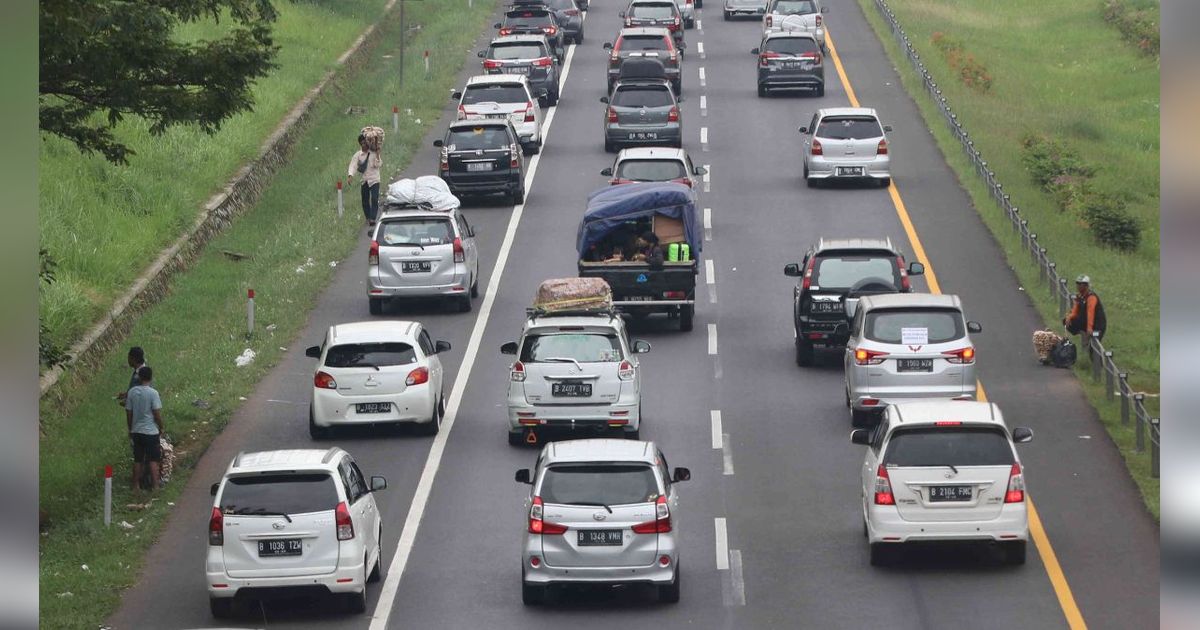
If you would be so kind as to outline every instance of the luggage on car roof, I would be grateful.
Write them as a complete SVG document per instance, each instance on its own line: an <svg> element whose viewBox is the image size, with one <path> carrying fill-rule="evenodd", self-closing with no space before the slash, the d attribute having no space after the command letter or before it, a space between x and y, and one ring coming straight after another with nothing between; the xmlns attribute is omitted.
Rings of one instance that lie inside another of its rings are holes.
<svg viewBox="0 0 1200 630"><path fill-rule="evenodd" d="M609 285L604 279L585 277L546 279L538 287L533 306L538 310L546 312L608 309L612 307L612 293Z"/></svg>

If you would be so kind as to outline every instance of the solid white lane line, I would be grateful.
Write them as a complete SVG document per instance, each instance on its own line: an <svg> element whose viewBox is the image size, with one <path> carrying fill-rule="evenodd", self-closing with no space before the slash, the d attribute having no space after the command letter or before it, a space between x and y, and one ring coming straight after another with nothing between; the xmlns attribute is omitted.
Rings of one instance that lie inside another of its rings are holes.
<svg viewBox="0 0 1200 630"><path fill-rule="evenodd" d="M708 354L713 355L717 355L717 331L716 324L707 324L708 340Z"/></svg>
<svg viewBox="0 0 1200 630"><path fill-rule="evenodd" d="M727 525L725 517L718 517L714 518L715 536L716 566L718 570L729 570L729 554L727 532Z"/></svg>
<svg viewBox="0 0 1200 630"><path fill-rule="evenodd" d="M728 434L723 434L722 439L723 472L724 475L734 475L734 470L730 442Z"/></svg>
<svg viewBox="0 0 1200 630"><path fill-rule="evenodd" d="M706 172L703 176L704 192L710 192L711 170L711 164L705 164L704 167Z"/></svg>
<svg viewBox="0 0 1200 630"><path fill-rule="evenodd" d="M496 297L506 264L513 245L525 204L519 204L514 206L500 250L473 328L445 410L442 426L430 449L397 543L397 549L389 565L368 630L386 630L401 579L414 546L415 538L429 500L434 480L436 476L464 394ZM530 191L543 152L530 158L525 181L526 191ZM572 45L568 51L559 85L564 85L570 69L576 47ZM557 109L552 106L543 124L543 143L547 141Z"/></svg>
<svg viewBox="0 0 1200 630"><path fill-rule="evenodd" d="M723 444L722 425L722 418L720 410L710 410L711 422L711 432L712 448L716 450L721 449Z"/></svg>
<svg viewBox="0 0 1200 630"><path fill-rule="evenodd" d="M746 602L744 585L744 581L742 557L740 550L731 550L730 552L732 599L731 605L745 606Z"/></svg>
<svg viewBox="0 0 1200 630"><path fill-rule="evenodd" d="M703 42L697 42L696 47L697 45L697 51L702 59L706 57L704 49L704 45Z"/></svg>
<svg viewBox="0 0 1200 630"><path fill-rule="evenodd" d="M706 283L711 285L715 283L715 272L714 263L712 259L705 259L705 275Z"/></svg>
<svg viewBox="0 0 1200 630"><path fill-rule="evenodd" d="M707 104L706 95L700 95L700 108L702 117L707 117Z"/></svg>
<svg viewBox="0 0 1200 630"><path fill-rule="evenodd" d="M702 145L702 151L709 151L708 140L708 127L701 127L700 134L700 141Z"/></svg>
<svg viewBox="0 0 1200 630"><path fill-rule="evenodd" d="M698 72L699 79L701 87L706 86L706 77L705 68L702 66L700 66Z"/></svg>

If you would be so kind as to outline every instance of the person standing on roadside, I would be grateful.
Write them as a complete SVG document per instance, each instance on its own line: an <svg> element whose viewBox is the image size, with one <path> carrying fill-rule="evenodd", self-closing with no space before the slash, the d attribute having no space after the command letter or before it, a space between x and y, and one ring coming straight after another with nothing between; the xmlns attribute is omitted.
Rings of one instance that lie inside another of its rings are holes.
<svg viewBox="0 0 1200 630"><path fill-rule="evenodd" d="M378 147L372 147L365 135L360 133L358 140L360 149L353 155L348 168L348 183L352 183L356 173L361 175L362 179L360 187L363 210L369 229L374 227L378 213L379 205L380 171L382 164L382 159Z"/></svg>
<svg viewBox="0 0 1200 630"><path fill-rule="evenodd" d="M161 458L160 435L163 431L162 406L160 395L151 385L153 374L151 367L143 366L137 370L138 385L130 389L125 400L127 425L133 452L132 490L136 492L145 466L149 466L152 492L160 484L160 466Z"/></svg>
<svg viewBox="0 0 1200 630"><path fill-rule="evenodd" d="M140 346L134 346L129 349L127 356L127 363L132 370L129 382L125 391L118 392L115 397L119 405L124 409L128 391L139 384L137 372L140 368L146 365L144 351Z"/></svg>
<svg viewBox="0 0 1200 630"><path fill-rule="evenodd" d="M1090 278L1086 275L1079 275L1076 280L1077 293L1074 297L1071 312L1062 320L1069 334L1079 334L1084 336L1085 343L1089 343L1093 332L1099 333L1098 338L1102 340L1106 331L1107 323L1104 308L1097 294L1090 290Z"/></svg>

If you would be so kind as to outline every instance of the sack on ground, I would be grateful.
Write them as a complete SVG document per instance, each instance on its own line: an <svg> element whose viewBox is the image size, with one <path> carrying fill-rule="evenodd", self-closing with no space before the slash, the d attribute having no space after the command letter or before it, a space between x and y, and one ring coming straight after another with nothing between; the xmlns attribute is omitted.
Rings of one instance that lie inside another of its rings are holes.
<svg viewBox="0 0 1200 630"><path fill-rule="evenodd" d="M1050 354L1053 349L1063 338L1048 328L1042 330L1038 330L1033 333L1033 345L1036 353L1040 361L1044 364L1049 362Z"/></svg>
<svg viewBox="0 0 1200 630"><path fill-rule="evenodd" d="M176 453L171 443L164 434L160 434L160 448L161 452L160 471L160 479L162 483L168 482L172 474L176 458Z"/></svg>
<svg viewBox="0 0 1200 630"><path fill-rule="evenodd" d="M1069 368L1073 366L1077 358L1077 347L1069 339L1065 338L1060 340L1050 352L1050 363L1056 367L1063 368Z"/></svg>
<svg viewBox="0 0 1200 630"><path fill-rule="evenodd" d="M534 302L534 308L549 312L569 310L585 310L611 308L612 304L612 295L611 288L605 280L598 278L581 278L548 279L539 285Z"/></svg>

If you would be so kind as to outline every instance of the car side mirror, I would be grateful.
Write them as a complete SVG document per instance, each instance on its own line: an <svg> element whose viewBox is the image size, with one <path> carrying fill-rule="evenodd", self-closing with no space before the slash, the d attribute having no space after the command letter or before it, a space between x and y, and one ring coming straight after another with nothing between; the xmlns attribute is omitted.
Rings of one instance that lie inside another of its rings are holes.
<svg viewBox="0 0 1200 630"><path fill-rule="evenodd" d="M844 336L849 334L849 327L847 323L841 322L836 325L833 331L835 335L840 336Z"/></svg>
<svg viewBox="0 0 1200 630"><path fill-rule="evenodd" d="M433 146L436 147L440 148L444 146L444 142L442 139L438 139L433 142Z"/></svg>
<svg viewBox="0 0 1200 630"><path fill-rule="evenodd" d="M681 95L677 97L676 98L676 103L680 103L684 102L685 98L685 97Z"/></svg>
<svg viewBox="0 0 1200 630"><path fill-rule="evenodd" d="M807 126L802 126L798 128L798 132L802 134L804 134L808 133L808 129Z"/></svg>
<svg viewBox="0 0 1200 630"><path fill-rule="evenodd" d="M528 469L520 469L516 471L514 480L519 483L530 484L532 483L531 476L531 471Z"/></svg>
<svg viewBox="0 0 1200 630"><path fill-rule="evenodd" d="M909 276L914 276L923 275L925 270L923 263L917 262L912 262L908 265L908 269L907 271Z"/></svg>
<svg viewBox="0 0 1200 630"><path fill-rule="evenodd" d="M601 102L607 104L611 101L610 100L607 96L603 96L599 98L600 103Z"/></svg>
<svg viewBox="0 0 1200 630"><path fill-rule="evenodd" d="M217 483L213 483L210 487L210 495L215 497L218 492L219 488L219 482Z"/></svg>
<svg viewBox="0 0 1200 630"><path fill-rule="evenodd" d="M698 176L702 176L708 173L707 169L701 166L694 166L693 169L693 174Z"/></svg>
<svg viewBox="0 0 1200 630"><path fill-rule="evenodd" d="M447 341L441 340L435 341L435 354L439 354L445 352L451 351L451 344Z"/></svg>
<svg viewBox="0 0 1200 630"><path fill-rule="evenodd" d="M486 51L479 51L476 55L480 58L485 58L486 54Z"/></svg>
<svg viewBox="0 0 1200 630"><path fill-rule="evenodd" d="M676 467L673 472L672 479L673 482L680 482L689 481L691 478L691 474L689 469L685 467Z"/></svg>
<svg viewBox="0 0 1200 630"><path fill-rule="evenodd" d="M642 354L647 353L651 351L651 345L648 341L637 339L639 340L634 340L632 349L635 354Z"/></svg>
<svg viewBox="0 0 1200 630"><path fill-rule="evenodd" d="M463 94L461 91L452 92L451 97L454 100L458 100L462 98Z"/></svg>
<svg viewBox="0 0 1200 630"><path fill-rule="evenodd" d="M883 130L886 132L891 132L892 130L892 126L890 125L883 125Z"/></svg>
<svg viewBox="0 0 1200 630"><path fill-rule="evenodd" d="M466 231L468 236L471 237L475 237L476 234L475 229L473 226L468 226Z"/></svg>
<svg viewBox="0 0 1200 630"><path fill-rule="evenodd" d="M853 444L866 445L870 445L870 431L863 429L856 429L851 431L851 441Z"/></svg>
<svg viewBox="0 0 1200 630"><path fill-rule="evenodd" d="M603 49L606 50L612 50L614 45L610 42L605 42L603 45Z"/></svg>
<svg viewBox="0 0 1200 630"><path fill-rule="evenodd" d="M755 56L760 55L761 51L760 52L760 48L756 47L756 48L751 49L750 53Z"/></svg>
<svg viewBox="0 0 1200 630"><path fill-rule="evenodd" d="M790 263L786 265L785 264L784 273L785 276L794 277L798 277L802 275L799 264L794 263Z"/></svg>
<svg viewBox="0 0 1200 630"><path fill-rule="evenodd" d="M500 352L503 354L516 355L518 348L517 342L508 342L501 345Z"/></svg>
<svg viewBox="0 0 1200 630"><path fill-rule="evenodd" d="M1012 432L1012 438L1015 443L1027 443L1033 440L1033 430L1027 427L1015 427Z"/></svg>
<svg viewBox="0 0 1200 630"><path fill-rule="evenodd" d="M320 358L321 354L321 346L311 346L305 349L305 356L312 358Z"/></svg>
<svg viewBox="0 0 1200 630"><path fill-rule="evenodd" d="M500 23L496 23L492 26L497 29L501 28L502 24Z"/></svg>
<svg viewBox="0 0 1200 630"><path fill-rule="evenodd" d="M968 332L973 333L982 333L982 326L978 322L972 321L967 321L967 328Z"/></svg>
<svg viewBox="0 0 1200 630"><path fill-rule="evenodd" d="M599 173L603 176L610 177L613 175L613 169L611 168L605 168Z"/></svg>
<svg viewBox="0 0 1200 630"><path fill-rule="evenodd" d="M370 481L370 488L371 492L375 492L383 490L387 488L387 480L382 476L371 476Z"/></svg>

